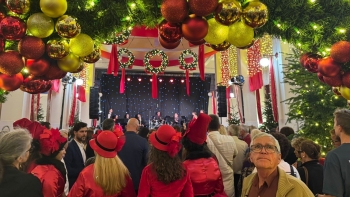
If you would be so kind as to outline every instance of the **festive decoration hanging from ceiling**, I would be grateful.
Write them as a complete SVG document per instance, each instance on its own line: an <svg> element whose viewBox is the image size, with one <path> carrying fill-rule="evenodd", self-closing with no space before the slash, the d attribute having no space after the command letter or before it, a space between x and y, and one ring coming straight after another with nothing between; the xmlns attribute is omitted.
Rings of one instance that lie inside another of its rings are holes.
<svg viewBox="0 0 350 197"><path fill-rule="evenodd" d="M190 96L190 82L189 71L191 70L195 70L198 64L198 55L191 50L189 49L183 50L179 57L180 67L180 69L184 69L186 74L186 87L187 95ZM185 62L185 56L189 56L187 55L191 55L193 58L192 62L189 63Z"/></svg>

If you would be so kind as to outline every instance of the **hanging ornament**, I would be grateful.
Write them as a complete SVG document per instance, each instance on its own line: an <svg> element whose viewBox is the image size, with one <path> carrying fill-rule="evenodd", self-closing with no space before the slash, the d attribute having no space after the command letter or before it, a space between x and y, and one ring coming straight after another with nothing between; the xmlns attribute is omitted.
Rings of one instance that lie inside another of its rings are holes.
<svg viewBox="0 0 350 197"><path fill-rule="evenodd" d="M330 86L334 87L338 87L342 86L342 80L341 75L337 75L333 77L329 77L323 76L323 78L324 82Z"/></svg>
<svg viewBox="0 0 350 197"><path fill-rule="evenodd" d="M26 25L23 21L23 20L17 17L9 16L7 16L7 17L0 21L0 33L5 39L12 40L19 40L25 35L26 31Z"/></svg>
<svg viewBox="0 0 350 197"><path fill-rule="evenodd" d="M20 14L25 14L29 11L30 7L30 1L28 0L6 0L6 5L8 8L10 10L15 13Z"/></svg>
<svg viewBox="0 0 350 197"><path fill-rule="evenodd" d="M223 25L215 20L214 18L207 20L208 24L208 32L204 39L207 43L215 45L223 43L227 38L229 29L228 26Z"/></svg>
<svg viewBox="0 0 350 197"><path fill-rule="evenodd" d="M70 54L63 58L57 61L58 66L62 71L67 72L73 72L77 70L79 68L80 64L79 64L80 62L79 57L78 57L72 53L70 53Z"/></svg>
<svg viewBox="0 0 350 197"><path fill-rule="evenodd" d="M231 45L229 42L225 41L224 42L217 45L212 45L211 43L210 47L216 51L224 51L228 49Z"/></svg>
<svg viewBox="0 0 350 197"><path fill-rule="evenodd" d="M48 41L46 47L46 51L48 56L53 59L61 59L65 57L69 54L69 45L67 41L63 39L54 39Z"/></svg>
<svg viewBox="0 0 350 197"><path fill-rule="evenodd" d="M332 89L333 93L339 96L341 96L341 92L340 94L339 89L341 88L337 87L332 87Z"/></svg>
<svg viewBox="0 0 350 197"><path fill-rule="evenodd" d="M216 11L215 16L215 20L224 25L228 25L227 26L231 25L237 21L241 16L242 11L241 6L238 2L234 2L230 3L220 3Z"/></svg>
<svg viewBox="0 0 350 197"><path fill-rule="evenodd" d="M36 13L34 14L33 14L28 18L27 23L28 31L34 36L40 38L45 38L49 36L53 33L54 29L54 24L53 20L49 17L42 13Z"/></svg>
<svg viewBox="0 0 350 197"><path fill-rule="evenodd" d="M4 51L5 47L5 39L3 39L3 38L0 34L0 53Z"/></svg>
<svg viewBox="0 0 350 197"><path fill-rule="evenodd" d="M245 47L250 44L251 44L254 39L254 29L248 26L243 22L242 21L238 21L229 27L229 31L227 41L231 43L233 45L237 47Z"/></svg>
<svg viewBox="0 0 350 197"><path fill-rule="evenodd" d="M105 41L105 44L116 44L121 46L127 44L128 42L129 36L131 35L131 31L129 30L124 30L124 31L117 33L113 39L109 39Z"/></svg>
<svg viewBox="0 0 350 197"><path fill-rule="evenodd" d="M46 57L42 57L42 58L35 60L31 63L29 64L27 63L26 67L27 67L30 74L34 76L39 77L44 75L48 72L50 67L50 63L48 59Z"/></svg>
<svg viewBox="0 0 350 197"><path fill-rule="evenodd" d="M189 49L183 50L179 57L180 67L180 69L184 69L186 73L186 87L187 95L190 96L190 85L189 70L195 70L195 69L198 65L198 55L191 50ZM189 55L192 56L193 59L192 62L188 63L185 61L185 57Z"/></svg>
<svg viewBox="0 0 350 197"><path fill-rule="evenodd" d="M350 42L344 41L340 41L332 45L330 52L330 57L335 61L339 63L345 63L350 61Z"/></svg>
<svg viewBox="0 0 350 197"><path fill-rule="evenodd" d="M64 77L65 75L66 77L67 72L62 71L59 67L58 68L57 61L55 60L51 61L50 62L50 66L48 71L47 72L44 76L45 79L48 80L60 79Z"/></svg>
<svg viewBox="0 0 350 197"><path fill-rule="evenodd" d="M257 28L261 27L267 22L268 18L268 10L267 6L259 1L249 1L243 11L242 17L246 25L247 25L253 28Z"/></svg>
<svg viewBox="0 0 350 197"><path fill-rule="evenodd" d="M318 72L318 66L319 60L323 57L317 54L308 54L306 59L304 59L304 57L300 60L304 63L302 64L304 68L306 68L309 72L316 73Z"/></svg>
<svg viewBox="0 0 350 197"><path fill-rule="evenodd" d="M345 73L342 75L342 84L347 87L350 88L350 72L349 71Z"/></svg>
<svg viewBox="0 0 350 197"><path fill-rule="evenodd" d="M202 39L198 41L189 41L189 43L191 43L193 45L201 45L205 43L206 43L204 39Z"/></svg>
<svg viewBox="0 0 350 197"><path fill-rule="evenodd" d="M161 45L163 47L167 49L173 49L177 48L180 44L181 43L181 39L172 43L171 42L167 42L163 40L161 36L157 37L159 38L159 42Z"/></svg>
<svg viewBox="0 0 350 197"><path fill-rule="evenodd" d="M70 51L74 54L80 57L83 57L88 55L93 52L94 48L94 42L91 37L86 34L81 33L76 37L70 40L69 44L70 48Z"/></svg>
<svg viewBox="0 0 350 197"><path fill-rule="evenodd" d="M0 73L0 88L7 91L12 91L16 90L20 87L23 82L23 77L21 73L19 73L15 75L11 76L3 74Z"/></svg>
<svg viewBox="0 0 350 197"><path fill-rule="evenodd" d="M172 24L165 20L163 20L158 26L159 36L161 37L163 41L170 43L174 43L179 41L182 37L181 26L181 24Z"/></svg>
<svg viewBox="0 0 350 197"><path fill-rule="evenodd" d="M250 44L247 45L242 47L236 47L236 48L244 50L244 49L248 49L254 45L256 40L254 39L253 39Z"/></svg>
<svg viewBox="0 0 350 197"><path fill-rule="evenodd" d="M22 56L28 59L37 59L41 57L45 52L45 46L44 42L40 38L32 36L24 36L20 41L18 45L18 50Z"/></svg>
<svg viewBox="0 0 350 197"><path fill-rule="evenodd" d="M189 0L188 2L190 10L192 11L192 13L198 16L206 16L214 12L216 9L218 5L218 0Z"/></svg>
<svg viewBox="0 0 350 197"><path fill-rule="evenodd" d="M46 92L51 89L52 83L51 85L51 81L46 81L42 79L37 79L32 76L29 77L25 79L20 87L21 90L28 93L32 94L36 94Z"/></svg>
<svg viewBox="0 0 350 197"><path fill-rule="evenodd" d="M0 10L0 21L6 17L5 13Z"/></svg>
<svg viewBox="0 0 350 197"><path fill-rule="evenodd" d="M189 41L199 41L203 39L207 35L208 31L208 23L204 17L196 16L192 14L193 15L191 15L183 21L182 26L182 31L183 37Z"/></svg>
<svg viewBox="0 0 350 197"><path fill-rule="evenodd" d="M324 77L321 73L317 73L317 76L320 81L324 83L325 83L324 78Z"/></svg>
<svg viewBox="0 0 350 197"><path fill-rule="evenodd" d="M87 63L93 63L97 62L100 58L101 54L101 51L99 47L95 45L94 48L93 52L86 56L82 58L83 61Z"/></svg>
<svg viewBox="0 0 350 197"><path fill-rule="evenodd" d="M341 93L341 97L342 95L346 100L350 100L350 89L344 86L341 86L339 90L339 92Z"/></svg>
<svg viewBox="0 0 350 197"><path fill-rule="evenodd" d="M189 10L188 5L186 0L163 0L163 1L161 5L161 13L162 15L165 19L166 20L172 23L181 23L188 15Z"/></svg>
<svg viewBox="0 0 350 197"><path fill-rule="evenodd" d="M320 60L319 59L318 66L318 71L324 76L329 77L333 77L338 76L341 70L341 65L333 60L331 57L326 57L328 58L324 58Z"/></svg>
<svg viewBox="0 0 350 197"><path fill-rule="evenodd" d="M73 17L68 15L62 15L57 21L55 27L56 32L57 30L58 35L64 38L70 39L75 37L79 35L81 31L81 27L76 18Z"/></svg>
<svg viewBox="0 0 350 197"><path fill-rule="evenodd" d="M14 75L18 73L23 69L24 65L22 58L22 56L16 51L5 51L7 52L0 53L0 72L4 74L10 75Z"/></svg>
<svg viewBox="0 0 350 197"><path fill-rule="evenodd" d="M57 18L63 15L64 15L67 10L67 1L65 0L40 0L40 7L43 13L49 17L53 18Z"/></svg>
<svg viewBox="0 0 350 197"><path fill-rule="evenodd" d="M80 60L78 69L72 72L69 73L78 73L82 71L85 67L85 64L82 60L81 62Z"/></svg>
<svg viewBox="0 0 350 197"><path fill-rule="evenodd" d="M122 68L122 72L120 84L120 93L124 94L123 93L125 92L125 68L127 68L132 66L135 60L135 58L132 52L129 50L125 48L123 48L118 50L118 62L121 68ZM122 57L122 54L127 54L128 58L128 61L124 62L121 61Z"/></svg>

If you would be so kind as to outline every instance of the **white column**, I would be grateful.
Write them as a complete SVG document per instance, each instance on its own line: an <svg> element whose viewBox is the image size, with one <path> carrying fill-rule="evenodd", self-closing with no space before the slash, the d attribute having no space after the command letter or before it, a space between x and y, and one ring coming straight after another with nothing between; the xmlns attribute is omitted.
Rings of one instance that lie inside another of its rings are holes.
<svg viewBox="0 0 350 197"><path fill-rule="evenodd" d="M30 111L30 99L25 101L29 103L26 104L24 101L24 97L24 92L20 90L15 90L17 91L10 92L7 96L7 100L6 102L2 104L1 110L0 127L0 131L4 126L8 126L12 129L13 122L17 120L22 118L24 114L22 109L26 108L26 111L28 107ZM25 117L28 118L30 117Z"/></svg>

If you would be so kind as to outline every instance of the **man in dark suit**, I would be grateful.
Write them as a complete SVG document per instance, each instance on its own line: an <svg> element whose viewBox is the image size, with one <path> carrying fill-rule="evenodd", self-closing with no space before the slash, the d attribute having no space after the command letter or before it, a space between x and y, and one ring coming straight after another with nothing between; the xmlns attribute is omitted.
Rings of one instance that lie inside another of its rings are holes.
<svg viewBox="0 0 350 197"><path fill-rule="evenodd" d="M148 156L147 155L149 146L147 140L137 134L138 129L139 125L139 121L135 118L131 118L128 122L126 127L127 131L125 132L126 142L121 150L118 155L128 169L131 175L135 190L137 192L143 168L147 165Z"/></svg>
<svg viewBox="0 0 350 197"><path fill-rule="evenodd" d="M71 188L74 184L80 172L83 170L86 159L86 155L83 142L85 141L87 134L87 124L83 122L79 122L74 125L73 129L74 135L74 139L71 140L68 145L64 159L66 165L68 176L69 184L69 188Z"/></svg>

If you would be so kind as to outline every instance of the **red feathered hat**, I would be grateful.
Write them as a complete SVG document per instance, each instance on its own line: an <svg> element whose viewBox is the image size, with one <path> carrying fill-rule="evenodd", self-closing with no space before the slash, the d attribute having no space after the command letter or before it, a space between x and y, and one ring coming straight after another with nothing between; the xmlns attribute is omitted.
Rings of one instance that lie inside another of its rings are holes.
<svg viewBox="0 0 350 197"><path fill-rule="evenodd" d="M174 157L179 151L181 147L180 141L182 137L181 138L181 133L177 132L174 128L168 125L161 125L158 130L154 132L150 135L149 139L152 145L156 148L163 151L167 151L168 154L172 157Z"/></svg>
<svg viewBox="0 0 350 197"><path fill-rule="evenodd" d="M90 140L89 143L92 149L97 152L100 156L107 158L114 158L121 149L125 143L125 136L123 135L120 136L120 132L115 131L113 132L109 131L105 130L107 131L100 131L95 135L94 139Z"/></svg>
<svg viewBox="0 0 350 197"><path fill-rule="evenodd" d="M21 118L23 119L18 120L13 123L13 127L19 127L27 129L31 134L33 138L34 139L38 140L40 139L40 135L43 133L46 128L47 127L42 126L39 122L33 121L30 120L26 118Z"/></svg>
<svg viewBox="0 0 350 197"><path fill-rule="evenodd" d="M192 142L200 145L204 143L206 140L207 136L207 132L208 126L212 119L209 115L202 113L200 113L197 119L191 121L185 134L184 133L184 138L186 135L188 139Z"/></svg>
<svg viewBox="0 0 350 197"><path fill-rule="evenodd" d="M59 130L57 129L50 129L52 130L45 129L44 131L40 136L39 143L40 141L40 150L41 154L48 156L49 156L53 153L59 150L61 144L65 144L67 141L67 139L61 136Z"/></svg>

